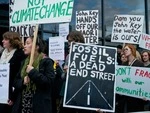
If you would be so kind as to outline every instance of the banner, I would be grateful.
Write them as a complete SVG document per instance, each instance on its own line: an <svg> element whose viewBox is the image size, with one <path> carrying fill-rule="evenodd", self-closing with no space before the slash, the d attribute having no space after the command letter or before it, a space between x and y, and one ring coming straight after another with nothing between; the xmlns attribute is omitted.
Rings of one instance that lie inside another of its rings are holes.
<svg viewBox="0 0 150 113"><path fill-rule="evenodd" d="M71 20L72 13L73 9L73 0L15 0L13 9L12 16L10 21L10 25L13 26L18 25L33 24L50 23L66 22L70 22Z"/></svg>
<svg viewBox="0 0 150 113"><path fill-rule="evenodd" d="M149 68L139 67L123 66L117 66L116 69L116 93L123 95L125 95L133 97L140 98L150 100L150 88L148 87L150 82L150 70Z"/></svg>
<svg viewBox="0 0 150 113"><path fill-rule="evenodd" d="M86 11L76 11L76 29L77 31L81 31L83 34L85 39L85 43L99 44L98 43L99 41L98 40L99 36L98 38L99 30L99 14L98 10L88 10Z"/></svg>
<svg viewBox="0 0 150 113"><path fill-rule="evenodd" d="M7 104L8 103L9 89L9 65L11 64L0 64L0 103Z"/></svg>
<svg viewBox="0 0 150 113"><path fill-rule="evenodd" d="M128 43L139 44L139 39L140 39L143 28L143 26L144 16L138 15L115 15L114 18L112 33L111 42L117 42Z"/></svg>
<svg viewBox="0 0 150 113"><path fill-rule="evenodd" d="M33 36L34 31L35 27L36 26L32 25L28 24L30 25L25 25L15 26L11 26L10 25L9 30L13 32L18 32L19 33L21 37L26 37ZM11 21L12 11L13 13L14 1L16 0L10 0L9 3L9 15Z"/></svg>
<svg viewBox="0 0 150 113"><path fill-rule="evenodd" d="M92 45L77 43L72 43L70 52L69 56L69 60L67 76L66 83L64 100L63 105L65 107L76 108L83 109L96 110L99 108L103 111L113 112L115 108L115 74L116 54L116 49L114 48L105 47L96 45Z"/></svg>

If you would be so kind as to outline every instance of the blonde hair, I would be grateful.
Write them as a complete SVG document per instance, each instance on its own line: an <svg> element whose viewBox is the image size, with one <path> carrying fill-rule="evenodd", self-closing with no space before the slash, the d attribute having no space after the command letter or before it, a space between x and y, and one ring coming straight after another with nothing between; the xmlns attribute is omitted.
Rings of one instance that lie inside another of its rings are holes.
<svg viewBox="0 0 150 113"><path fill-rule="evenodd" d="M142 61L142 59L140 54L137 50L136 53L136 58L141 61Z"/></svg>

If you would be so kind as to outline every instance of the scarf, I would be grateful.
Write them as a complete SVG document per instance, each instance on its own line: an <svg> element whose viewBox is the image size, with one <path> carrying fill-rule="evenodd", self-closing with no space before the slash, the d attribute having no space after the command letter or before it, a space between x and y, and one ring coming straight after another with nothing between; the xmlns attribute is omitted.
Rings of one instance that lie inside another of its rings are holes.
<svg viewBox="0 0 150 113"><path fill-rule="evenodd" d="M0 59L0 63L9 63L10 60L13 56L16 50L17 49L14 49L9 52L8 49L4 49L4 52L3 50L2 55Z"/></svg>
<svg viewBox="0 0 150 113"><path fill-rule="evenodd" d="M21 71L21 76L23 80L25 76L27 76L26 68L29 63L30 59L29 55L25 60L24 64ZM39 70L39 64L41 60L43 57L42 53L38 55L36 59L35 57L35 59L32 66L35 67L33 68ZM32 83L34 82L30 80L30 82L28 83L26 88L25 91L33 90L34 92L36 89L36 87L34 83Z"/></svg>

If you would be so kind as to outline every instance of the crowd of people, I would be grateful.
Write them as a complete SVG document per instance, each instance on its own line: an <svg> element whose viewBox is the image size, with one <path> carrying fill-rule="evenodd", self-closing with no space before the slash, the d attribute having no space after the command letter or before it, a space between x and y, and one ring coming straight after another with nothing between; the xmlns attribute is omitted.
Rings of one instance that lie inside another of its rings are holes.
<svg viewBox="0 0 150 113"><path fill-rule="evenodd" d="M32 50L33 42L33 37L29 37L25 40L25 44L23 45L19 34L15 32L7 32L3 34L3 41L2 39L3 48L0 53L0 63L10 63L10 72L9 77L10 75L9 86L9 98L7 104L0 104L0 113L97 113L103 113L99 108L95 111L67 108L63 107L63 101L66 77L67 69L68 69L68 65L69 53L66 57L66 60L62 66L57 62L48 57L48 43L40 38L37 39L35 48L34 53L34 59L32 65L30 65L30 58ZM126 44L123 46L117 46L117 61L118 65L130 66L145 67L150 67L150 52L147 50L142 51L140 55L134 45L130 44ZM115 113L123 113L139 111L145 111L144 107L149 101L144 99L140 99L116 94L116 103L115 101L116 106ZM73 31L68 34L67 38L68 42L68 49L70 47L71 42L75 42L84 43L84 38L81 32L77 31Z"/></svg>
<svg viewBox="0 0 150 113"><path fill-rule="evenodd" d="M129 66L140 67L149 67L150 63L150 55L148 50L145 50L141 52L141 56L135 47L134 45L130 44L125 44L124 47L122 47L121 51L118 52L119 55L117 56L120 56L119 65ZM127 96L119 95L117 93L116 97L116 101L117 105L116 107L117 113L131 112L140 111L145 111L145 105L148 104L148 101L143 98L144 99L140 99Z"/></svg>

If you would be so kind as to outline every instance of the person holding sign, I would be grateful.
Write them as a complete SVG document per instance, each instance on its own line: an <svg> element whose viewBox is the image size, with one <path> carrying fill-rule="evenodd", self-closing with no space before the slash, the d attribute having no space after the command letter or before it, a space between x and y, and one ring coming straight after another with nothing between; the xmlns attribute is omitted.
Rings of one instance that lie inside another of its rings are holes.
<svg viewBox="0 0 150 113"><path fill-rule="evenodd" d="M0 63L10 63L10 67L9 82L9 96L8 105L0 104L0 112L3 113L10 113L11 111L11 105L12 105L15 98L14 97L13 93L13 89L12 85L14 81L14 79L16 75L19 70L21 63L22 60L25 59L25 56L23 52L23 47L22 42L20 38L20 35L16 32L5 32L3 35L3 39L2 41L4 50L2 52L0 58Z"/></svg>
<svg viewBox="0 0 150 113"><path fill-rule="evenodd" d="M123 49L124 51L124 53L127 58L127 62L123 64L129 66L144 67L144 65L141 61L136 58L136 47L135 49L134 45L130 44L126 44ZM132 97L129 97L125 96L125 103L127 104L127 108L124 108L128 111L126 112L129 112L144 111L144 106L145 102L144 100Z"/></svg>
<svg viewBox="0 0 150 113"><path fill-rule="evenodd" d="M67 36L68 44L68 48L70 49L71 42L75 42L84 43L84 39L83 34L79 31L74 31L70 32ZM62 107L62 105L59 107L61 107L59 113L73 113L77 111L76 109L73 109ZM64 70L63 77L66 77L66 75L68 67L69 53L66 57L66 58L64 66ZM62 97L63 99L65 87L65 81L62 86L62 88L60 94Z"/></svg>
<svg viewBox="0 0 150 113"><path fill-rule="evenodd" d="M150 52L148 50L144 50L143 52L142 50L141 57L142 55L142 60L144 64L145 67L150 67Z"/></svg>
<svg viewBox="0 0 150 113"><path fill-rule="evenodd" d="M34 58L33 63L32 65L29 65L30 58L32 46L33 46L33 37L28 37L25 42L24 51L25 54L28 55L28 56L23 63L19 72L16 77L15 81L14 82L14 86L16 89L17 97L18 97L14 104L13 108L12 113L52 113L52 100L51 96L52 92L53 81L55 74L54 75L53 63L51 59L47 57L44 56L42 52L43 50L44 44L43 46L43 41L40 39L37 40L36 43L34 54Z"/></svg>

